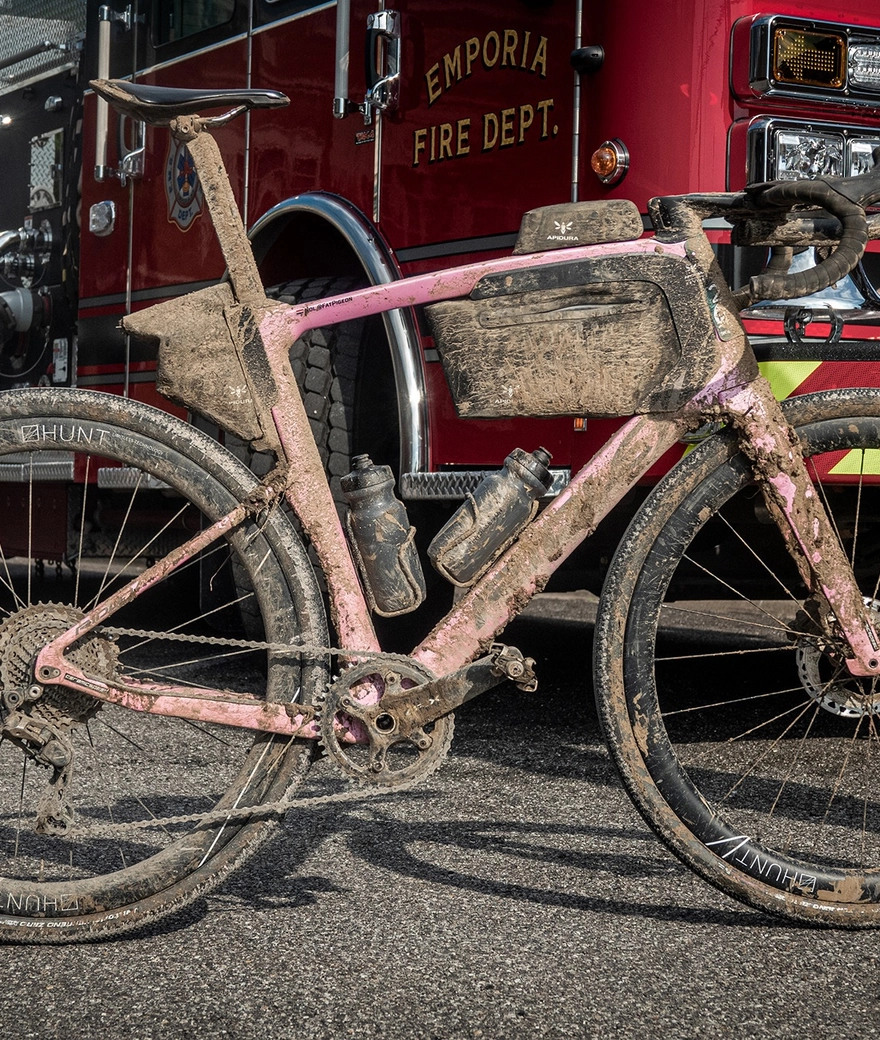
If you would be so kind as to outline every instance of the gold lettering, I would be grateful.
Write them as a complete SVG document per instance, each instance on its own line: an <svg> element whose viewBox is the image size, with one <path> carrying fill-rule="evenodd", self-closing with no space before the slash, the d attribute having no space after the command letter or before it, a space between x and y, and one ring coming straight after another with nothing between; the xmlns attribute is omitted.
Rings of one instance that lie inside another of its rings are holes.
<svg viewBox="0 0 880 1040"><path fill-rule="evenodd" d="M519 123L520 127L518 139L518 143L521 144L524 142L526 130L530 127L534 119L534 110L532 106L527 104L522 104L519 110Z"/></svg>
<svg viewBox="0 0 880 1040"><path fill-rule="evenodd" d="M483 117L483 151L488 151L494 148L497 143L499 131L498 117L493 113L486 113Z"/></svg>
<svg viewBox="0 0 880 1040"><path fill-rule="evenodd" d="M453 125L449 123L444 123L440 125L440 143L438 161L453 158L452 151Z"/></svg>
<svg viewBox="0 0 880 1040"><path fill-rule="evenodd" d="M534 53L530 55L532 31L523 31L522 36L518 30L508 28L500 31L490 30L483 38L471 37L445 54L426 71L425 77L428 105L433 105L443 94L463 79L472 76L475 62L481 59L486 70L498 67L521 68L546 79L548 59L548 38L541 35Z"/></svg>
<svg viewBox="0 0 880 1040"><path fill-rule="evenodd" d="M464 118L457 121L457 141L456 156L460 157L468 154L470 150L469 140L470 118Z"/></svg>
<svg viewBox="0 0 880 1040"><path fill-rule="evenodd" d="M477 58L480 52L480 42L478 38L472 37L465 42L465 76L468 77L471 75L472 64Z"/></svg>
<svg viewBox="0 0 880 1040"><path fill-rule="evenodd" d="M429 105L431 105L441 96L441 88L439 80L439 63L435 63L427 72L425 76Z"/></svg>
<svg viewBox="0 0 880 1040"><path fill-rule="evenodd" d="M486 36L483 45L483 63L488 68L492 68L498 62L501 46L500 39L497 32L491 30ZM490 57L490 41L494 47Z"/></svg>
<svg viewBox="0 0 880 1040"><path fill-rule="evenodd" d="M426 149L427 129L422 127L414 132L414 143L413 166L419 166L420 154Z"/></svg>
<svg viewBox="0 0 880 1040"><path fill-rule="evenodd" d="M527 68L527 57L528 49L531 33L530 31L525 31L524 35L522 56L520 68L525 69Z"/></svg>
<svg viewBox="0 0 880 1040"><path fill-rule="evenodd" d="M542 78L546 78L547 70L547 38L542 36L539 41L537 48L530 67L531 72L539 71Z"/></svg>
<svg viewBox="0 0 880 1040"><path fill-rule="evenodd" d="M500 147L506 147L514 144L514 117L516 112L515 108L501 110L501 132Z"/></svg>
<svg viewBox="0 0 880 1040"><path fill-rule="evenodd" d="M518 43L518 34L515 30L509 29L505 29L504 35L501 65L505 66L509 65L514 66L516 62L514 53Z"/></svg>
<svg viewBox="0 0 880 1040"><path fill-rule="evenodd" d="M537 107L542 117L542 125L541 140L548 138L548 111L553 108L554 104L553 99L547 99L538 103Z"/></svg>
<svg viewBox="0 0 880 1040"><path fill-rule="evenodd" d="M444 56L445 85L447 90L451 87L453 81L460 81L462 77L461 48L459 44L452 53Z"/></svg>
<svg viewBox="0 0 880 1040"><path fill-rule="evenodd" d="M428 162L432 163L465 156L470 153L470 135L471 119L467 117L458 120L455 124L445 123L417 129L413 133L413 166L417 167L427 158ZM498 137L497 118L493 115L495 121L493 146Z"/></svg>

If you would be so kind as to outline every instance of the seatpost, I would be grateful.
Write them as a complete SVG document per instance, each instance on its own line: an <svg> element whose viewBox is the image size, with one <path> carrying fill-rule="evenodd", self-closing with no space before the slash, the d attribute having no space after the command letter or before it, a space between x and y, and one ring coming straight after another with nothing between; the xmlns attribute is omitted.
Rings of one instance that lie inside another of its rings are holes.
<svg viewBox="0 0 880 1040"><path fill-rule="evenodd" d="M217 143L207 128L212 123L216 125L217 121L194 116L180 116L171 121L170 129L174 139L187 145L195 163L215 230L226 262L230 282L237 302L252 308L260 307L266 299L261 279Z"/></svg>

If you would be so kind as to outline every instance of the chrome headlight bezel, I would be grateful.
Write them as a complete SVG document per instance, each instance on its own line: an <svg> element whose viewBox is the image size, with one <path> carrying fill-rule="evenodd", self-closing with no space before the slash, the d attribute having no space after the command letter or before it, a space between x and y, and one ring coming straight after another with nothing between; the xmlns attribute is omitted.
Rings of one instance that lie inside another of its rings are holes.
<svg viewBox="0 0 880 1040"><path fill-rule="evenodd" d="M754 120L748 127L748 178L750 183L774 180L797 179L804 176L818 177L832 175L849 176L863 171L871 165L873 148L880 147L880 128L854 126L826 121L769 117ZM798 139L803 142L803 164L811 157L813 165L808 169L794 170L798 157ZM823 141L826 149L822 154Z"/></svg>

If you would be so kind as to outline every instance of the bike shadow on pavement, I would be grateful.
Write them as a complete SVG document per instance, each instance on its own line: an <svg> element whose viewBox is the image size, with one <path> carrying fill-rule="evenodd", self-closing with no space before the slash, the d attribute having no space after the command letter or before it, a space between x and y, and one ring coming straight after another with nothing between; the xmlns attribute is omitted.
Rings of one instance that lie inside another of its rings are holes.
<svg viewBox="0 0 880 1040"><path fill-rule="evenodd" d="M396 810L390 811L367 802L341 812L330 807L305 811L307 825L297 813L274 844L270 855L225 885L218 901L260 910L304 908L340 899L357 902L356 887L368 878L372 914L389 918L418 912L419 898L428 906L437 898L480 904L487 898L497 903L528 905L536 913L563 911L699 925L796 928L743 907L711 908L700 898L690 907L667 900L666 892L700 887L701 883L664 853L646 828L582 823L543 823L533 819L460 819L440 818L446 792L424 791L395 796ZM328 845L326 864L333 873L320 873L318 846ZM305 855L311 857L302 876L290 867Z"/></svg>

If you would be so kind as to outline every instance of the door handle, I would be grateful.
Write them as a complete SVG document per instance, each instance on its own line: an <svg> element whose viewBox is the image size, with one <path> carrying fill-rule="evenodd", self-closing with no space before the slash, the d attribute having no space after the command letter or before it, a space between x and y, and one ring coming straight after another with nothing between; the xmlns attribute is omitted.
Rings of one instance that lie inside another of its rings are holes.
<svg viewBox="0 0 880 1040"><path fill-rule="evenodd" d="M367 26L365 64L366 92L364 106L364 117L366 124L371 121L373 109L380 111L396 110L399 103L400 79L401 17L398 11L385 10L368 15Z"/></svg>

